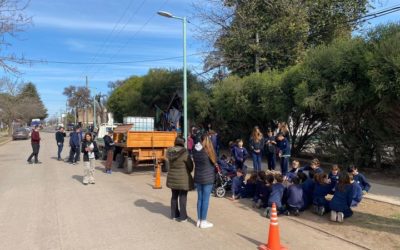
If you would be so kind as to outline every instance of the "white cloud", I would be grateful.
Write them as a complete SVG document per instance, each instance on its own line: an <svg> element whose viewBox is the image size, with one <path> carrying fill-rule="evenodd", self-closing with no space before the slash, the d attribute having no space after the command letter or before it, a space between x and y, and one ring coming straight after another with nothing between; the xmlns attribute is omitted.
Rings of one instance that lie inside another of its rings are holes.
<svg viewBox="0 0 400 250"><path fill-rule="evenodd" d="M110 22L87 20L71 19L55 17L47 16L36 16L33 21L36 27L40 28L44 27L48 28L65 29L91 31L107 31L111 32L114 28L115 24L116 23ZM125 33L132 34L140 30L140 33L158 34L176 36L181 34L181 29L177 28L174 22L169 23L163 21L161 25L151 24L147 24L144 28L143 26L145 22L142 22L133 24L127 24L121 32ZM114 32L118 33L123 26L119 25Z"/></svg>

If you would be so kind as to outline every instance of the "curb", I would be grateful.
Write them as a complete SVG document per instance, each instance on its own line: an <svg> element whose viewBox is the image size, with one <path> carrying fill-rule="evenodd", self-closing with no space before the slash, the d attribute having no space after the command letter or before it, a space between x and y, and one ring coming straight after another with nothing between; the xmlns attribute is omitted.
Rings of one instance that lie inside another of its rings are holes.
<svg viewBox="0 0 400 250"><path fill-rule="evenodd" d="M375 201L385 203L396 206L400 206L400 201L395 200L389 197L383 197L378 195L368 194L363 197L364 198Z"/></svg>

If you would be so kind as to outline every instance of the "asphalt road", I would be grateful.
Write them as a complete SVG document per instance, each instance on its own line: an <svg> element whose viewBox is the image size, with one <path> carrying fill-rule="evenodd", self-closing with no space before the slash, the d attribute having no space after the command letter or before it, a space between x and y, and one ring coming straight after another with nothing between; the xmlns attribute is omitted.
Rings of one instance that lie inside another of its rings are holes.
<svg viewBox="0 0 400 250"><path fill-rule="evenodd" d="M162 176L163 190L152 190L153 174L147 170L139 170L130 175L116 171L111 175L104 174L102 164L98 161L95 175L96 185L82 186L83 166L79 165L74 166L55 160L56 148L53 134L42 133L43 139L39 156L43 164L37 165L30 165L25 162L31 150L29 141L13 141L0 147L0 249L41 249L173 249L256 249L259 244L266 243L269 221L262 217L245 203L240 202L234 203L227 199L211 197L209 213L209 220L216 225L211 229L198 229L190 222L176 222L169 219L169 208L170 190L165 187L165 176ZM279 217L281 243L290 249L359 249L352 244L318 230L312 229L283 217ZM188 215L196 221L196 192L190 192L188 198Z"/></svg>

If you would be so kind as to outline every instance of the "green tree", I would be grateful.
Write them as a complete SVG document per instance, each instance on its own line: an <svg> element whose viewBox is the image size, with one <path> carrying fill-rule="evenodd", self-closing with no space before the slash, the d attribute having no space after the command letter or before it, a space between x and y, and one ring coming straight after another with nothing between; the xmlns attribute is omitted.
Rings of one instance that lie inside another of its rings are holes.
<svg viewBox="0 0 400 250"><path fill-rule="evenodd" d="M28 124L33 118L38 118L42 120L48 117L47 111L38 93L36 86L32 83L28 83L23 85L18 96L19 99L25 99L29 100L32 110L32 112L31 112L24 117L24 119Z"/></svg>
<svg viewBox="0 0 400 250"><path fill-rule="evenodd" d="M207 39L214 48L206 59L205 66L207 70L215 68L226 67L234 74L242 76L255 72L260 72L271 69L282 69L288 66L294 65L302 60L306 50L320 44L329 43L336 37L350 37L352 31L358 23L352 22L367 12L368 0L355 1L349 0L305 0L290 0L218 1L209 0L205 5L206 7L198 7L198 15L206 25L201 29L202 39Z"/></svg>

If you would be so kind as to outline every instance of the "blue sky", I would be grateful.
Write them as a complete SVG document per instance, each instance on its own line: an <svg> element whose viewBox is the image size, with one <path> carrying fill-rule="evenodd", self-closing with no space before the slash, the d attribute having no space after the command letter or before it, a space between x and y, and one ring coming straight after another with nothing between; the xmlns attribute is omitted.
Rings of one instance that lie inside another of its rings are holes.
<svg viewBox="0 0 400 250"><path fill-rule="evenodd" d="M75 0L32 0L28 6L27 13L33 17L33 25L15 39L11 40L12 46L8 51L24 56L28 59L35 59L47 61L105 62L116 61L139 61L182 56L182 24L177 20L169 19L156 15L157 10L167 10L178 16L193 16L192 0L120 0L116 1L96 0L87 0L83 1ZM103 93L108 92L107 85L109 81L122 80L132 75L143 75L151 68L157 67L178 68L182 67L182 59L178 58L169 60L118 65L72 65L45 63L38 63L31 65L21 65L17 68L22 72L20 80L26 82L30 81L36 84L40 95L49 112L49 116L53 116L65 107L66 98L62 95L63 89L69 85L84 86L86 74L89 79L89 86L94 88ZM194 37L194 27L188 24L188 55L201 52L205 45ZM201 55L188 56L188 68L201 73L202 68ZM370 26L391 21L399 21L400 11L392 14L372 20ZM378 0L374 11L399 4L400 0Z"/></svg>

